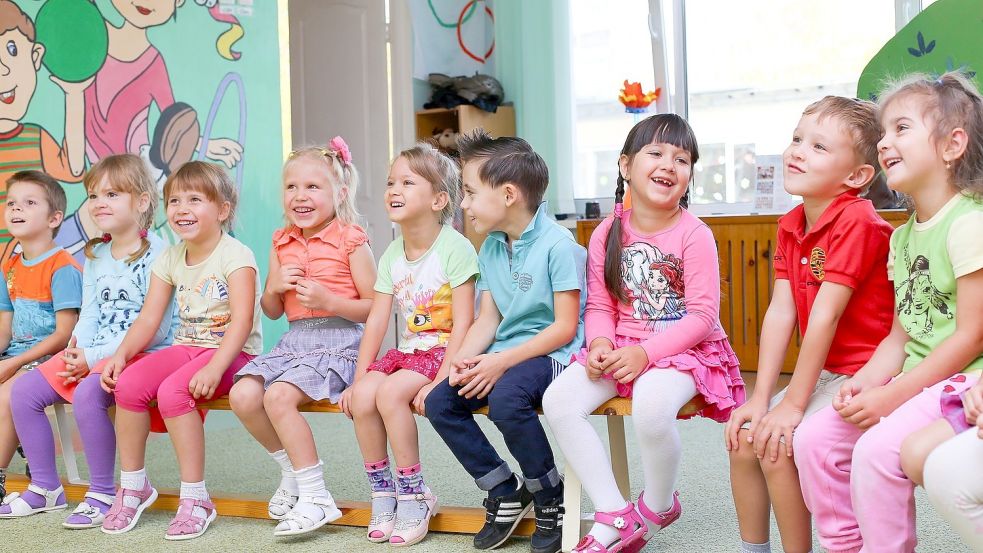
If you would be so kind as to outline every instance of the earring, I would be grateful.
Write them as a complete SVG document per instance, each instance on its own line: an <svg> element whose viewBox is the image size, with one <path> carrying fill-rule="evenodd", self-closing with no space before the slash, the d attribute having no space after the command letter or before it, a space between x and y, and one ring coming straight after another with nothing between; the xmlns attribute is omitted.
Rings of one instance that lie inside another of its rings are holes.
<svg viewBox="0 0 983 553"><path fill-rule="evenodd" d="M951 162L947 160L946 163L946 168L947 170L951 170Z"/></svg>

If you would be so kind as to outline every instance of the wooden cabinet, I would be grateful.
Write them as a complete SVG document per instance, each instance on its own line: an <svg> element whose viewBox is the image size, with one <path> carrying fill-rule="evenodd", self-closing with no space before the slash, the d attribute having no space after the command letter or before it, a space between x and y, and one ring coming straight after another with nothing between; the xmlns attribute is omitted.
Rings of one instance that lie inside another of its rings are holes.
<svg viewBox="0 0 983 553"><path fill-rule="evenodd" d="M772 257L775 247L778 215L755 216L713 216L701 218L711 229L715 238L720 266L721 293L719 319L740 361L742 370L754 372L757 368L761 325L771 297L774 274ZM601 220L582 220L578 222L576 235L579 243L587 247L592 233ZM789 346L782 372L792 373L799 351L800 339L797 334ZM907 221L909 214L903 211L880 211L882 217L896 227Z"/></svg>
<svg viewBox="0 0 983 553"><path fill-rule="evenodd" d="M445 109L439 108L420 111L416 113L416 131L418 140L425 140L431 138L435 130L440 131L447 128L452 128L462 134L466 134L478 128L484 128L492 137L509 136L516 136L514 106L500 106L495 113L490 113L470 105L463 105L452 109ZM464 219L464 234L474 245L477 251L486 237L475 232L467 218Z"/></svg>

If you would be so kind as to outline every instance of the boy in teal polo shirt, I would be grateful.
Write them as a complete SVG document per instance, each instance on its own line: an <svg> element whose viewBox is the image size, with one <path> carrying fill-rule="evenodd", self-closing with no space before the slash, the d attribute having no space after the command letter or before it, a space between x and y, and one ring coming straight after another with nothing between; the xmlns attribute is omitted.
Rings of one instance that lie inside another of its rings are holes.
<svg viewBox="0 0 983 553"><path fill-rule="evenodd" d="M524 140L513 137L493 139L481 129L460 141L464 195L462 206L477 232L489 234L479 253L480 311L452 364L450 376L430 392L424 408L431 423L480 488L488 493L486 523L473 542L477 549L493 549L506 541L527 511L535 505L537 523L530 549L535 553L559 552L563 515L562 486L553 455L537 413L546 388L582 346L584 338L583 315L586 299L586 250L575 242L570 232L548 217L542 198L548 183L548 170L544 161ZM471 414L474 410L485 406L521 469L522 476L513 473L486 438Z"/></svg>

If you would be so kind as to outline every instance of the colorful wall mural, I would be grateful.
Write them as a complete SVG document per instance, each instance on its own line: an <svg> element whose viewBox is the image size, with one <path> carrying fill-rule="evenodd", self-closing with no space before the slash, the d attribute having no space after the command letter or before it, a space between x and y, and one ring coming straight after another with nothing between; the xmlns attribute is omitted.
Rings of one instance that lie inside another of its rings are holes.
<svg viewBox="0 0 983 553"><path fill-rule="evenodd" d="M240 188L242 199L238 216L237 236L254 249L264 275L271 233L282 221L280 214L279 176L284 146L280 79L282 62L278 39L278 2L243 0L0 0L0 200L6 200L6 178L21 169L42 169L62 181L69 198L69 209L56 241L82 260L81 246L98 232L84 205L86 195L81 183L86 168L109 154L128 152L143 156L161 188L168 175L184 162L202 158L225 166ZM17 247L5 228L0 228L0 247L7 256ZM158 218L158 233L172 239L162 215Z"/></svg>

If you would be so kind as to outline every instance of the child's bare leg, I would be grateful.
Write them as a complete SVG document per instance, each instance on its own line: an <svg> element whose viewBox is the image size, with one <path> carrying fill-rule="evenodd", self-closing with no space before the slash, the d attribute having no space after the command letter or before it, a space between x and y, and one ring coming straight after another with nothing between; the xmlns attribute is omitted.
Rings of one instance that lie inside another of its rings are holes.
<svg viewBox="0 0 983 553"><path fill-rule="evenodd" d="M377 392L376 406L383 419L390 444L392 448L397 467L408 467L420 463L417 425L410 404L422 387L431 382L426 376L409 370L400 370L387 377Z"/></svg>
<svg viewBox="0 0 983 553"><path fill-rule="evenodd" d="M369 371L353 386L351 410L355 424L355 431L360 450L365 461L372 462L383 459L388 457L386 429L382 418L376 406L376 397L378 389L387 376L377 371Z"/></svg>
<svg viewBox="0 0 983 553"><path fill-rule="evenodd" d="M264 397L266 392L262 378L251 375L243 377L234 385L229 394L229 400L231 408L247 430L268 452L273 453L284 448L268 415L264 405Z"/></svg>
<svg viewBox="0 0 983 553"><path fill-rule="evenodd" d="M794 460L786 454L785 443L780 443L778 450L778 459L773 463L767 456L760 461L762 471L764 474L773 508L780 532L783 548L786 553L806 553L812 550L812 539L811 516L805 505Z"/></svg>
<svg viewBox="0 0 983 553"><path fill-rule="evenodd" d="M753 544L763 544L770 540L770 511L771 505L766 481L759 461L754 452L752 445L747 442L749 430L740 430L738 436L739 449L730 452L730 471L732 492L742 541Z"/></svg>
<svg viewBox="0 0 983 553"><path fill-rule="evenodd" d="M0 385L0 468L6 469L9 465L19 443L13 421L10 405L11 391L15 380L25 373L19 369L7 380Z"/></svg>
<svg viewBox="0 0 983 553"><path fill-rule="evenodd" d="M179 416L165 419L164 421L171 439L179 465L180 478L182 482L200 482L204 480L204 464L205 460L204 437L204 429L201 417L195 410Z"/></svg>
<svg viewBox="0 0 983 553"><path fill-rule="evenodd" d="M299 406L311 402L311 398L294 385L283 382L278 382L271 385L264 396L263 402L267 414L295 469L299 469L312 466L318 463L318 456L311 429L307 421L299 411Z"/></svg>
<svg viewBox="0 0 983 553"><path fill-rule="evenodd" d="M938 446L945 441L954 437L956 433L948 421L941 419L908 436L901 445L901 463L903 471L915 484L920 485L924 484L923 473L925 462L929 454Z"/></svg>

